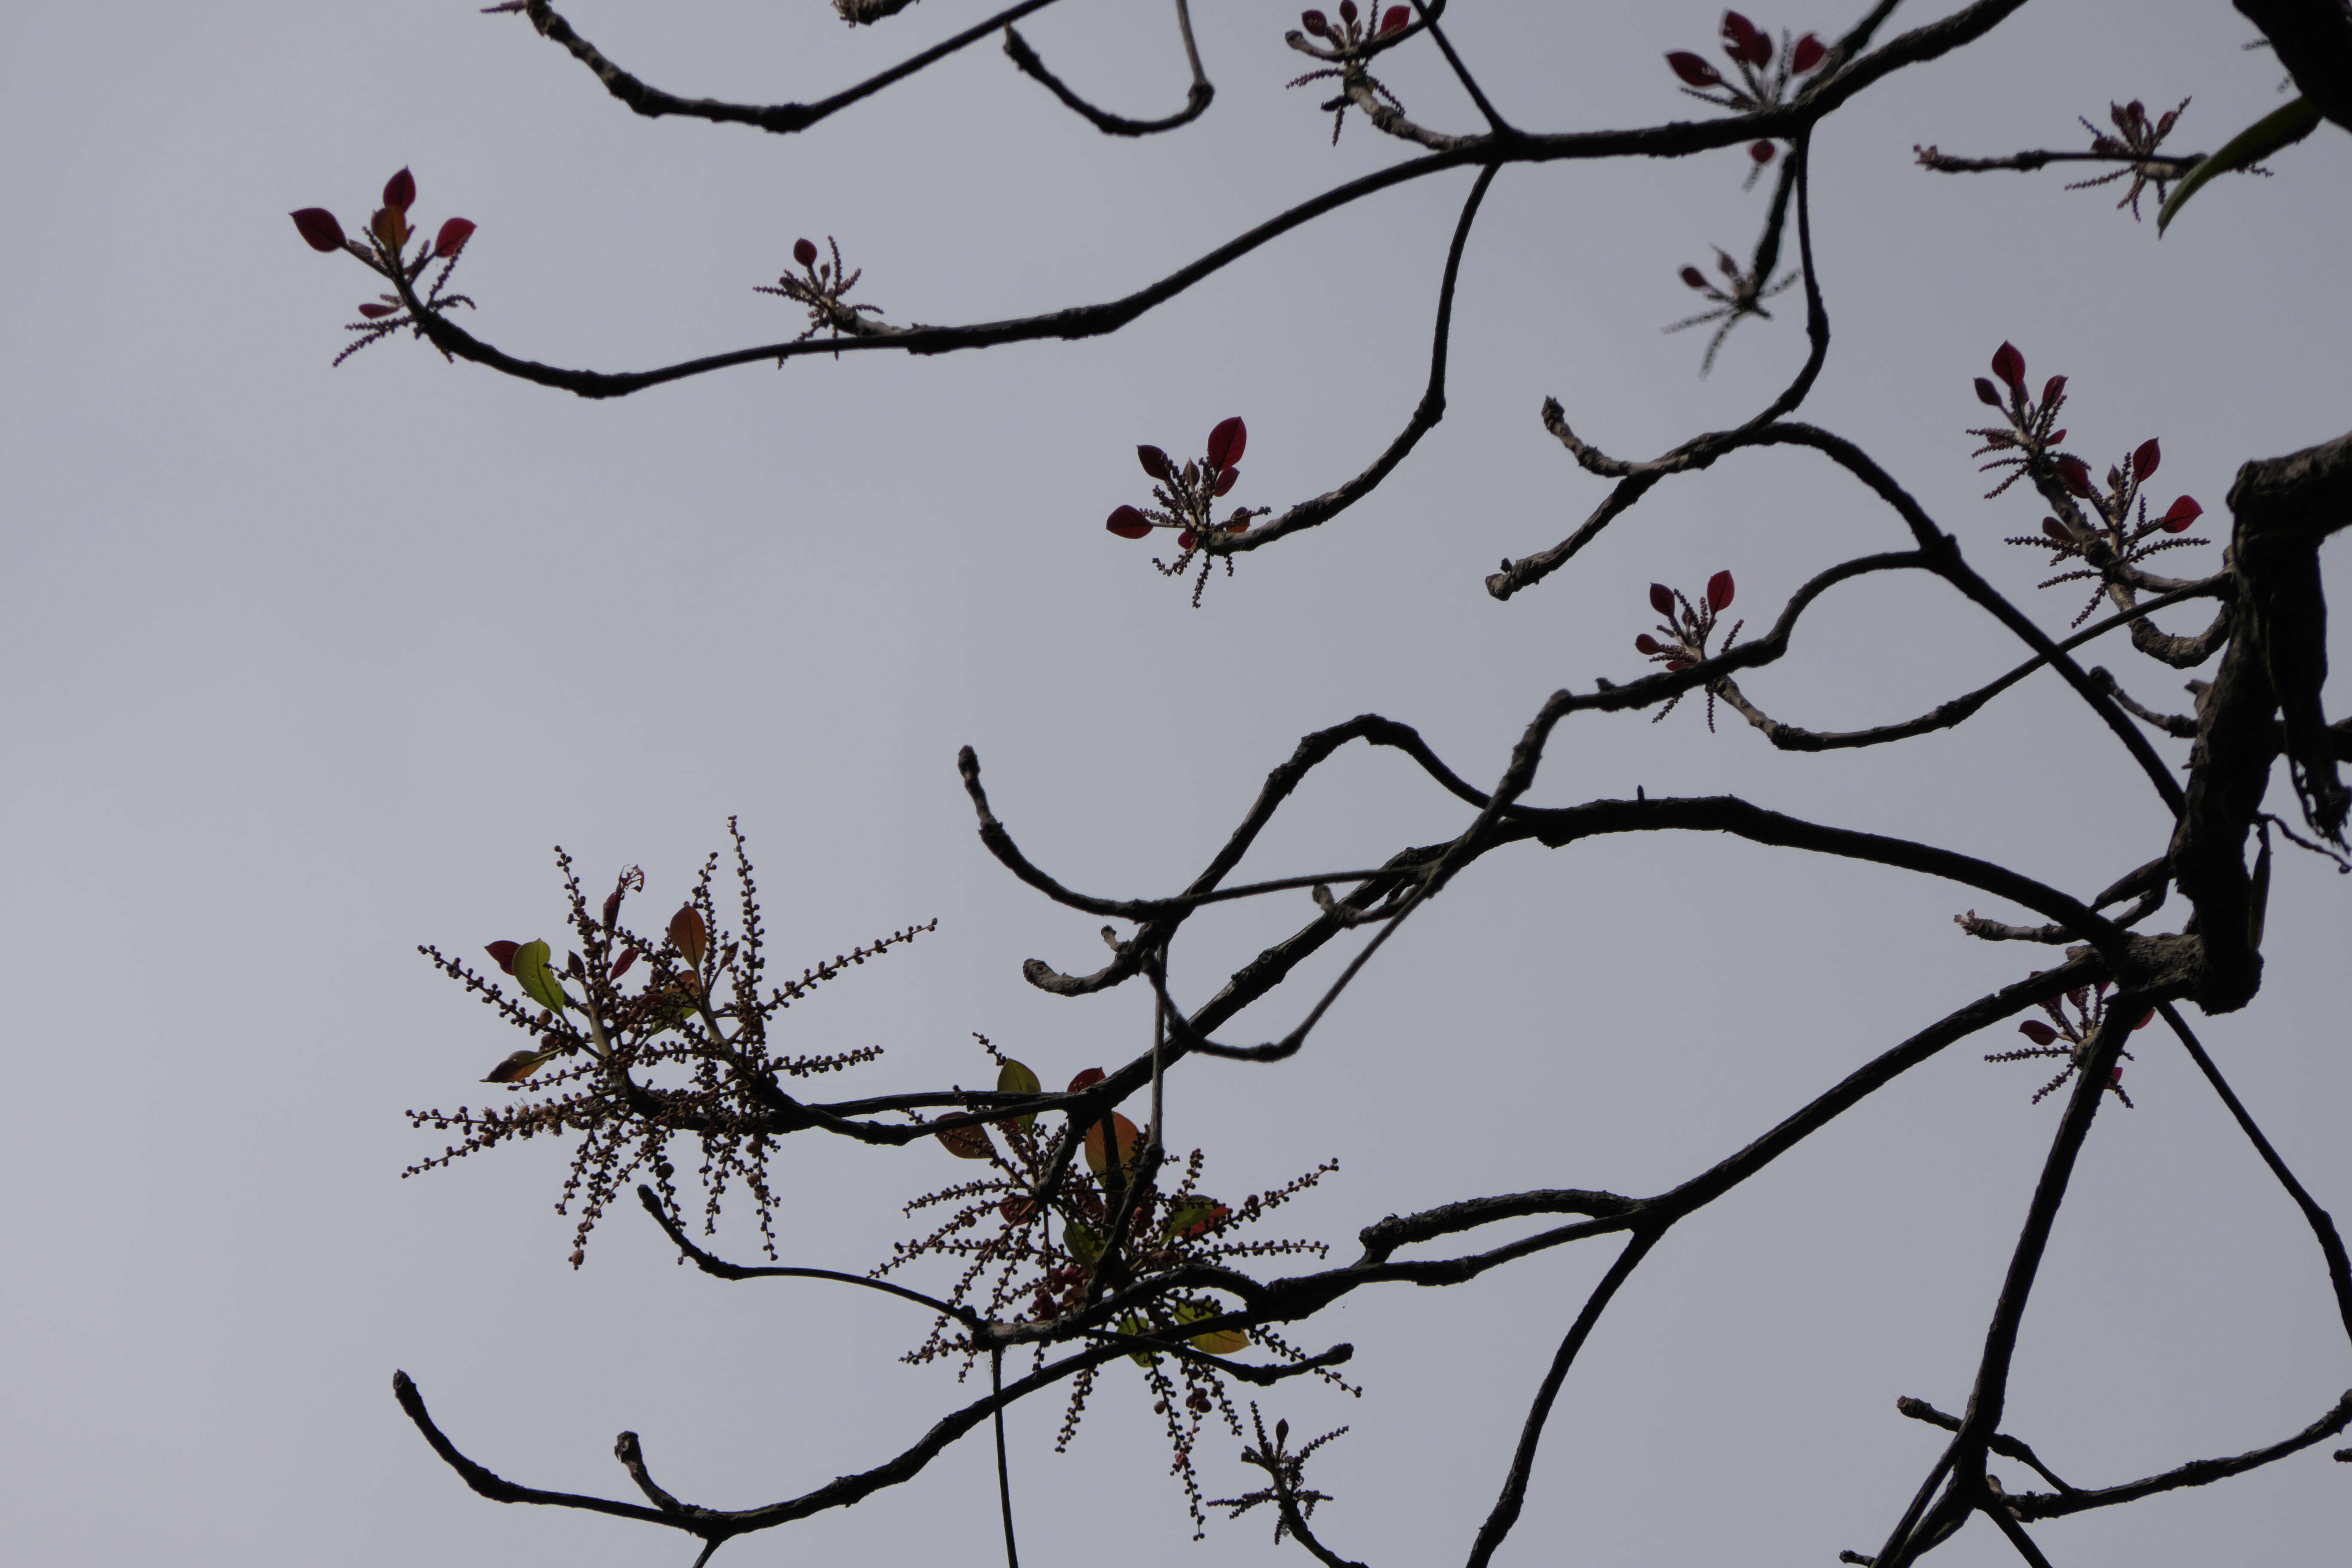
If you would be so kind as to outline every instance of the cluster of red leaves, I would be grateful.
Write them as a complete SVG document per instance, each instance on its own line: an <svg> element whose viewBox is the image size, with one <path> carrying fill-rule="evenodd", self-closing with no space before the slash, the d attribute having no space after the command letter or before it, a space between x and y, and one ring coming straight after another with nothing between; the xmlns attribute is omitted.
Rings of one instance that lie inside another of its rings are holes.
<svg viewBox="0 0 2352 1568"><path fill-rule="evenodd" d="M1828 48L1810 31L1791 42L1784 31L1778 51L1769 37L1739 12L1727 10L1721 26L1724 52L1735 67L1736 78L1728 78L1704 57L1689 51L1671 51L1664 56L1669 67L1685 85L1683 90L1707 102L1746 113L1762 112L1781 106L1794 79L1817 71L1828 58ZM1777 154L1773 142L1760 139L1748 149L1752 162L1750 182Z"/></svg>
<svg viewBox="0 0 2352 1568"><path fill-rule="evenodd" d="M1307 34L1339 46L1350 46L1363 41L1366 37L1381 37L1402 30L1411 22L1408 6L1392 5L1381 16L1378 26L1367 35L1360 25L1359 9L1353 0L1341 0L1339 9L1341 26L1334 29L1323 11L1309 9L1301 14L1301 26Z"/></svg>
<svg viewBox="0 0 2352 1568"><path fill-rule="evenodd" d="M1139 541L1156 529L1174 530L1179 554L1173 563L1153 562L1165 575L1181 575L1199 555L1202 574L1192 598L1197 607L1212 558L1225 552L1230 574L1230 554L1217 548L1220 541L1246 532L1253 517L1266 515L1272 509L1238 508L1222 523L1211 517L1213 502L1232 489L1238 478L1237 465L1246 447L1247 433L1244 419L1234 416L1218 422L1208 434L1203 458L1177 467L1161 447L1147 444L1137 447L1138 460L1154 484L1152 509L1122 504L1109 514L1105 528L1119 537Z"/></svg>
<svg viewBox="0 0 2352 1568"><path fill-rule="evenodd" d="M1703 600L1696 602L1663 584L1652 583L1649 591L1650 605L1663 618L1655 629L1664 635L1663 638L1644 633L1633 639L1637 650L1669 671L1685 671L1710 656L1707 646L1722 613L1732 604L1736 588L1732 574L1727 570L1716 573L1708 581ZM1718 652L1729 649L1745 621L1735 623ZM1652 722L1661 721L1681 700L1679 693L1662 708ZM1708 692L1708 726L1714 728L1714 693Z"/></svg>
<svg viewBox="0 0 2352 1568"><path fill-rule="evenodd" d="M336 363L398 328L418 324L410 304L412 286L429 263L437 258L446 264L420 305L428 313L459 303L473 304L463 296L443 296L441 291L477 225L463 217L446 218L430 241L422 241L412 258L405 251L415 233L407 215L417 192L412 173L404 166L385 183L381 203L365 227L365 241L350 238L333 213L320 206L295 210L289 216L303 240L320 253L345 252L394 283L400 292L384 294L356 308L362 320L349 329L364 334L337 356Z"/></svg>
<svg viewBox="0 0 2352 1568"><path fill-rule="evenodd" d="M1994 380L1977 376L1973 386L1979 401L2003 413L2007 425L1969 430L1986 442L1975 455L1987 458L1983 470L2011 469L1987 496L1997 497L2021 479L2031 479L2056 513L2043 519L2041 534L2010 538L2006 542L2053 551L2053 564L2073 560L2084 564L2047 579L2041 587L2080 579L2105 583L2108 571L2130 566L2156 551L2204 542L2175 537L2183 533L2203 514L2200 502L2187 494L2177 496L2165 512L2151 520L2142 489L2162 459L2159 441L2149 437L2107 471L2104 486L2095 482L2088 461L2061 447L2068 431L2054 425L2066 396L2067 377L2050 376L2037 398L2028 393L2023 355L2005 341L1991 358ZM2095 594L2084 616L2098 603Z"/></svg>
<svg viewBox="0 0 2352 1568"><path fill-rule="evenodd" d="M1374 26L1364 19L1353 0L1341 0L1337 26L1321 11L1309 9L1301 15L1302 32L1292 32L1285 38L1291 47L1328 64L1294 79L1286 86L1295 88L1318 79L1339 78L1343 84L1341 92L1319 107L1334 115L1332 140L1336 145L1349 100L1345 84L1357 83L1403 112L1402 101L1366 69L1366 61L1411 24L1410 13L1404 5L1391 6ZM1309 43L1308 36L1321 43Z"/></svg>

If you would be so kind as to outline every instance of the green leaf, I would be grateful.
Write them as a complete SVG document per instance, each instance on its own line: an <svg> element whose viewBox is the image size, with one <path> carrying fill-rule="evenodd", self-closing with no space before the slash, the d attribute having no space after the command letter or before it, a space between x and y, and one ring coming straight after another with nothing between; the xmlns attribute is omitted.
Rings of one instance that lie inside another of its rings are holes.
<svg viewBox="0 0 2352 1568"><path fill-rule="evenodd" d="M1068 1251L1080 1261L1091 1266L1100 1254L1101 1248L1099 1240L1089 1228L1075 1220L1066 1222L1063 1236L1064 1243Z"/></svg>
<svg viewBox="0 0 2352 1568"><path fill-rule="evenodd" d="M999 1092L1035 1094L1041 1091L1041 1081L1031 1068L1017 1060L1006 1060L1000 1070L997 1086ZM1014 1119L1016 1124L1025 1131L1034 1126L1034 1113L1025 1114Z"/></svg>
<svg viewBox="0 0 2352 1568"><path fill-rule="evenodd" d="M562 1010L572 1006L572 1001L561 986L550 966L550 946L544 940L535 940L519 947L513 955L512 971L520 987L530 999L551 1010Z"/></svg>
<svg viewBox="0 0 2352 1568"><path fill-rule="evenodd" d="M2160 207L2158 218L2159 237L2189 197L2217 175L2242 169L2304 138L2322 121L2321 110L2306 98L2298 98L2253 123L2189 171Z"/></svg>
<svg viewBox="0 0 2352 1568"><path fill-rule="evenodd" d="M1132 1313L1122 1318L1118 1325L1120 1332L1139 1337L1150 1333L1150 1326L1140 1318ZM1149 1367L1154 1363L1156 1358L1150 1354L1139 1352L1129 1352L1130 1359L1141 1365Z"/></svg>

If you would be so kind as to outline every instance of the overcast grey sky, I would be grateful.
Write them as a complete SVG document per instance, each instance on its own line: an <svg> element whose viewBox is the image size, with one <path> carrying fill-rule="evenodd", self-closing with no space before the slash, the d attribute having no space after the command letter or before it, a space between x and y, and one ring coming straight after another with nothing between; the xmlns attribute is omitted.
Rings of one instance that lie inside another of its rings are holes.
<svg viewBox="0 0 2352 1568"><path fill-rule="evenodd" d="M1053 908L986 856L953 770L978 747L998 813L1066 880L1109 896L1173 891L1223 838L1297 736L1368 710L1412 723L1474 780L1492 778L1542 698L1643 670L1643 588L1738 575L1740 612L1768 619L1797 584L1903 536L1857 488L1802 452L1750 452L1661 488L1566 572L1499 605L1483 591L1496 559L1555 543L1599 500L1537 417L1559 396L1580 433L1640 457L1748 416L1802 353L1801 306L1737 331L1699 380L1700 335L1660 336L1712 245L1745 255L1769 187L1742 195L1738 151L1676 163L1506 169L1464 261L1448 419L1376 495L1324 529L1244 558L1199 608L1100 525L1143 494L1134 445L1185 453L1231 414L1250 423L1234 501L1283 507L1355 473L1403 422L1423 377L1433 289L1466 171L1352 206L1202 284L1108 341L763 364L598 405L446 363L401 339L328 369L369 279L311 254L289 209L326 205L355 227L395 169L414 169L423 219L479 225L457 278L469 328L529 358L635 368L791 334L799 312L755 292L801 236L838 237L859 294L911 321L975 321L1129 290L1341 177L1405 155L1358 121L1332 145L1281 36L1291 9L1203 0L1199 24L1218 97L1187 132L1137 144L1096 134L1018 75L992 43L796 138L635 118L521 20L466 5L210 6L16 1L0 20L0 980L16 1112L0 1145L0 1538L17 1563L683 1564L683 1539L597 1518L499 1507L466 1490L391 1400L405 1367L456 1440L492 1468L538 1486L627 1496L613 1434L635 1430L656 1474L689 1500L732 1508L793 1494L894 1453L968 1390L897 1360L928 1325L919 1311L819 1284L726 1284L671 1266L663 1239L632 1210L567 1268L561 1152L537 1143L404 1183L446 1140L407 1130L404 1108L483 1103L476 1079L513 1044L413 952L556 933L562 843L592 885L641 863L654 904L677 897L739 812L764 880L776 962L789 967L936 916L940 927L788 1015L788 1048L882 1047L850 1092L982 1081L973 1030L1059 1081L1144 1043L1149 1009L1134 988L1076 1003L1032 990L1023 958L1093 967L1098 921ZM1256 1191L1335 1156L1341 1168L1286 1221L1349 1258L1362 1225L1437 1202L1528 1185L1651 1192L1712 1163L1899 1037L2031 967L2034 953L1967 942L1967 890L1711 838L1495 854L1391 942L1294 1063L1189 1063L1171 1084L1170 1142L1208 1150L1213 1188ZM2032 5L1979 47L1903 75L1837 114L1816 144L1814 218L1836 341L1806 416L1871 449L2047 627L2029 502L1983 501L1969 391L1996 344L2072 379L2074 444L2105 461L2150 435L2220 529L2237 465L2340 435L2351 422L2346 145L2324 127L2274 165L2202 194L2160 243L2053 175L1930 174L1914 147L2073 146L2110 100L2194 97L2179 143L2205 149L2274 106L2280 70L2221 3ZM1820 1563L1874 1548L1938 1450L1901 1394L1958 1409L2057 1109L2032 1066L1987 1066L1963 1045L1675 1230L1613 1309L1570 1379L1507 1562ZM2125 1079L2138 1109L2101 1115L2028 1318L2007 1425L2079 1486L2272 1442L2315 1418L2352 1374L2309 1234L2191 1069L2154 1031ZM1537 794L1724 792L2006 860L2078 894L2148 858L2166 826L2113 741L2046 677L1958 730L1894 749L1783 755L1691 704L1654 726L1577 719L1557 736ZM1286 1384L1268 1414L1305 1432L1352 1422L1316 1475L1341 1552L1380 1567L1458 1560L1491 1501L1530 1389L1615 1242L1547 1254L1470 1288L1360 1295L1294 1337L1349 1341L1362 1401ZM2269 985L2204 1037L2288 1160L2352 1222L2346 886L2319 861L2279 861ZM1301 1562L1260 1515L1189 1542L1181 1495L1139 1384L1114 1376L1071 1454L1051 1452L1058 1402L1020 1411L1013 1464L1024 1548L1034 1563ZM647 79L685 93L771 100L818 96L982 14L945 0L855 35L819 0L646 7L578 0L580 29ZM1712 5L1572 7L1460 0L1452 35L1520 123L1547 131L1709 112L1675 95L1664 50L1713 47ZM1820 728L1907 717L2020 657L1986 618L1924 583L1870 579L1816 608L1793 655L1746 689L1777 715ZM2249 1565L2340 1561L2352 1473L2323 1448L2226 1485L2042 1527L2055 1562ZM991 1458L977 1440L850 1514L732 1543L722 1562L986 1561L996 1549ZM899 1205L963 1173L945 1154L790 1141L779 1229L789 1260L860 1269L916 1222ZM1314 775L1245 871L1365 866L1468 818L1393 754L1347 753ZM1131 115L1181 101L1167 7L1140 1L1055 7L1024 32L1080 89ZM1303 893L1188 928L1175 981L1192 998L1312 912ZM1424 45L1383 77L1416 116L1450 130L1475 114ZM2111 651L2128 689L2179 707L2178 676ZM1203 1446L1211 1495L1247 1489L1231 1444ZM1296 986L1229 1031L1280 1032L1305 1004ZM1979 1523L1939 1562L2011 1561ZM1843 27L1846 11L1753 13L1773 29Z"/></svg>

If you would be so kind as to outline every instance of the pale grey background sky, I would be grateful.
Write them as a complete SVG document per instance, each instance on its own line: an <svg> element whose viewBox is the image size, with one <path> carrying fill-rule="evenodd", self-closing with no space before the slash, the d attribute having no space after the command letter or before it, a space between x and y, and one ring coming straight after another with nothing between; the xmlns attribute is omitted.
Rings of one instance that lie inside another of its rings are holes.
<svg viewBox="0 0 2352 1568"><path fill-rule="evenodd" d="M324 204L355 225L404 163L420 188L416 215L480 224L458 282L482 303L467 323L511 351L628 368L790 334L796 312L761 295L798 235L835 236L892 320L992 318L1124 292L1291 202L1403 154L1353 123L1335 151L1311 90L1283 88L1288 6L1204 0L1199 18L1219 100L1202 124L1139 146L1079 123L984 47L796 139L636 119L520 21L467 5L95 6L19 0L0 22L0 985L10 999L11 1130L0 1145L0 1537L23 1563L684 1563L688 1543L618 1521L498 1507L468 1492L392 1403L395 1365L473 1455L540 1486L626 1495L611 1436L641 1433L656 1474L684 1496L723 1507L796 1493L892 1453L961 1394L941 1370L895 1361L920 1315L823 1286L726 1285L670 1266L661 1238L632 1211L568 1268L570 1223L551 1214L563 1156L538 1144L404 1184L398 1171L444 1141L410 1131L404 1108L481 1102L473 1080L512 1045L412 952L554 931L560 840L601 885L622 864L673 900L740 812L764 874L779 963L937 916L941 928L794 1011L794 1048L888 1048L857 1087L979 1081L979 1029L1057 1082L1142 1040L1135 991L1073 1003L1025 985L1018 965L1091 966L1098 921L1054 910L982 853L952 769L978 746L998 809L1041 863L1108 894L1172 890L1220 844L1266 770L1307 731L1377 709L1491 779L1554 687L1638 673L1644 585L1729 569L1765 618L1819 566L1899 537L1894 519L1805 453L1747 454L1660 489L1576 565L1503 606L1479 580L1566 533L1601 495L1536 418L1555 394L1581 432L1638 456L1746 416L1801 353L1793 310L1747 325L1696 380L1701 339L1656 330L1692 307L1674 274L1719 243L1745 254L1766 192L1735 153L1669 164L1507 170L1465 262L1450 417L1374 499L1318 532L1245 559L1195 613L1102 514L1141 498L1139 440L1194 450L1207 426L1246 416L1251 447L1234 500L1286 505L1356 470L1401 425L1423 375L1433 286L1466 171L1390 193L1261 253L1108 342L746 369L592 405L462 367L403 340L328 371L369 279L299 244L284 215ZM1190 1065L1171 1087L1171 1142L1206 1145L1220 1190L1268 1186L1329 1155L1340 1170L1287 1228L1328 1238L1432 1202L1533 1184L1643 1193L1747 1141L1892 1039L2030 967L2033 954L1968 942L1961 890L1710 839L1490 857L1400 935L1296 1063ZM2277 161L2202 195L2162 244L2058 177L1937 177L1913 164L1915 142L1991 153L2074 142L2075 115L2196 94L2181 142L2208 148L2276 103L2278 69L2227 6L2038 4L1960 58L1905 74L1836 117L1818 143L1816 226L1837 338L1808 416L1868 447L2001 584L2029 599L2042 560L1996 542L2034 525L2026 501L1982 502L1969 385L2003 337L2073 382L2075 445L2110 458L2152 433L2167 496L2194 493L2222 518L2236 464L2341 434L2351 414L2346 145L2326 127ZM1507 1560L1817 1563L1869 1550L1936 1452L1937 1434L1896 1417L1899 1394L1957 1408L2057 1107L2027 1105L2036 1069L1956 1048L1677 1231L1614 1308L1578 1365ZM2176 1049L2151 1035L2127 1077L2137 1113L2102 1115L2026 1325L2009 1425L2078 1485L2273 1441L2352 1382L2305 1229ZM1736 791L1766 805L1980 852L2079 892L2147 858L2163 824L2113 743L2041 679L1954 734L1832 758L1776 753L1690 708L1653 727L1578 720L1554 742L1539 794ZM1286 1385L1293 1427L1356 1429L1320 1462L1328 1540L1381 1567L1457 1560L1492 1497L1536 1375L1611 1250L1549 1254L1471 1288L1360 1297L1298 1337L1360 1345L1360 1402ZM2352 1221L2343 1023L2347 886L2299 854L2280 862L2271 984L2206 1037L2280 1148ZM1256 1516L1192 1545L1148 1409L1114 1379L1068 1458L1050 1452L1056 1402L1013 1419L1017 1502L1030 1562L1302 1562ZM1675 96L1661 51L1712 46L1712 5L1570 7L1462 0L1453 32L1507 112L1536 128L1642 123L1701 110ZM810 99L982 14L931 0L898 23L850 34L819 0L569 13L648 79L692 94ZM1792 657L1748 689L1797 722L1841 727L1907 716L2018 658L1983 617L1920 582L1847 589L1812 613ZM2042 1529L2053 1559L2090 1563L2305 1564L2341 1560L2352 1475L2323 1448L2249 1479ZM911 1486L850 1513L730 1545L721 1561L987 1561L997 1549L987 1449L967 1444ZM1247 864L1264 874L1368 864L1466 817L1393 757L1354 753L1318 773ZM779 1161L795 1260L862 1268L886 1255L904 1200L962 1173L936 1150L898 1156L795 1139ZM1067 5L1025 34L1071 81L1136 114L1181 100L1171 22L1158 2ZM1297 926L1305 897L1197 921L1179 954L1180 987L1204 996L1234 964ZM1466 127L1473 114L1425 47L1386 79L1421 118ZM2144 700L2169 704L2177 677L2108 655ZM1227 1444L1206 1448L1213 1495L1250 1485ZM1937 1560L2010 1561L1979 1524ZM1753 14L1833 32L1846 11ZM1234 1026L1278 1032L1296 994Z"/></svg>

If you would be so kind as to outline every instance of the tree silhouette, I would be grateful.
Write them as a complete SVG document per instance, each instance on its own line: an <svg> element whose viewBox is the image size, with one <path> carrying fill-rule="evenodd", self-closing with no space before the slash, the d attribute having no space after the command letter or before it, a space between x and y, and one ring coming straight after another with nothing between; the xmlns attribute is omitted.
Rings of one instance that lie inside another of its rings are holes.
<svg viewBox="0 0 2352 1568"><path fill-rule="evenodd" d="M1486 1563L1518 1521L1555 1402L1618 1291L1675 1227L1952 1045L2010 1026L2028 1040L1988 1060L2050 1059L2058 1124L2007 1261L1962 1411L1897 1405L1951 1436L1864 1563L1910 1563L1981 1515L2031 1564L2047 1562L2028 1526L2260 1468L2352 1426L2352 1392L2267 1447L2096 1489L2064 1482L2002 1424L2020 1332L2078 1158L2102 1110L2125 1107L2133 1041L2176 1040L2306 1221L2351 1337L2352 1268L2335 1226L2235 1096L2186 1016L2241 1010L2258 994L2273 853L2295 847L2345 865L2352 724L2327 721L2321 542L2352 521L2352 437L2242 465L2227 497L2227 546L2192 576L2160 574L2209 508L2148 488L2164 458L2156 435L2090 427L2069 446L2067 375L2032 381L2022 349L2002 341L1984 367L1937 367L1992 411L1973 436L2000 497L2047 510L2008 542L2048 553L2049 585L2085 584L2090 602L2057 637L1971 565L1958 537L1861 445L1797 417L1832 353L1831 300L1814 253L1812 138L1843 108L1993 32L2023 0L1982 0L1885 39L1890 0L1838 35L1773 33L1726 12L1718 58L1676 50L1660 79L1727 113L1613 131L1524 131L1503 116L1444 32L1444 3L1360 12L1351 0L1287 33L1338 131L1357 115L1411 155L1292 206L1128 296L998 321L924 325L861 298L856 246L803 238L769 293L807 311L799 334L635 373L566 368L520 357L458 325L448 280L478 230L467 218L412 222L418 182L397 173L357 239L323 207L292 215L314 249L355 257L383 283L345 352L407 331L453 359L590 398L615 397L737 365L886 351L919 355L1113 333L1246 256L1378 192L1454 170L1476 170L1447 247L1422 397L1370 463L1289 506L1221 508L1242 485L1248 412L1217 411L1199 448L1138 447L1149 503L1119 501L1105 526L1126 540L1167 531L1197 606L1212 569L1323 525L1372 495L1445 416L1449 341L1465 248L1504 167L1741 151L1772 192L1750 256L1681 270L1711 308L1666 329L1714 324L1701 374L1735 329L1787 292L1802 299L1807 356L1789 384L1749 418L1637 460L1604 453L1547 400L1543 426L1608 495L1565 539L1501 563L1485 585L1497 602L1536 589L1658 488L1758 447L1801 447L1877 499L1906 547L1823 563L1778 607L1744 605L1727 567L1695 589L1649 584L1653 626L1627 629L1653 674L1555 692L1532 711L1499 777L1468 779L1404 722L1368 713L1304 736L1191 882L1161 896L1107 897L1032 860L992 803L971 747L958 760L982 845L1017 881L1104 925L1108 962L1080 973L1030 961L1027 983L1066 998L1134 985L1152 998L1149 1047L1049 1091L1030 1067L982 1038L996 1084L814 1100L794 1080L866 1068L872 1052L793 1058L772 1049L769 1027L793 1001L915 939L913 925L774 982L746 837L733 834L731 908L722 909L718 857L658 927L625 919L646 877L632 867L599 903L562 859L568 940L491 942L492 974L430 947L430 960L530 1039L489 1072L503 1104L410 1114L460 1138L418 1170L537 1135L577 1140L565 1201L578 1211L577 1248L629 1187L683 1257L719 1279L813 1278L893 1294L936 1314L913 1358L987 1366L990 1383L900 1453L800 1495L736 1510L688 1504L654 1479L633 1433L615 1450L644 1503L519 1486L461 1452L402 1373L396 1395L434 1450L485 1497L596 1511L669 1528L717 1547L908 1483L960 1436L993 1430L1007 1560L1018 1559L1003 1411L1039 1393L1067 1399L1060 1440L1074 1436L1099 1376L1131 1360L1162 1416L1193 1516L1272 1505L1285 1537L1329 1564L1350 1559L1318 1533L1312 1458L1337 1432L1298 1444L1259 1408L1294 1377L1341 1380L1352 1346L1324 1342L1318 1318L1361 1289L1452 1286L1571 1244L1618 1237L1619 1251L1561 1335L1468 1562ZM1162 1087L1194 1057L1276 1065L1300 1057L1336 1001L1406 922L1485 858L1620 835L1706 833L1900 870L2020 908L2041 923L1955 914L1968 938L2057 949L2010 984L1928 1019L1741 1149L1647 1196L1566 1188L1469 1197L1366 1225L1358 1257L1329 1262L1325 1243L1249 1229L1328 1170L1302 1150L1285 1185L1218 1196L1210 1149L1179 1152ZM2064 684L2172 821L2166 840L2114 844L2109 884L2085 899L2007 863L1709 795L1538 804L1531 795L1559 727L1577 714L1668 713L1693 692L1788 752L1885 746L1962 724L2013 686L2046 670ZM1796 656L1803 617L1833 589L1887 573L1932 577L2021 646L2016 668L1906 721L1848 732L1809 729L1767 713L1739 679ZM776 1252L767 1155L788 1135L943 1147L980 1173L908 1201L936 1222L862 1276L790 1264ZM1082 98L1013 27L1051 0L1025 0L818 102L758 105L686 98L646 83L586 40L545 0L515 0L518 11L634 111L795 134L985 38L1099 132L1142 138L1203 122L1214 98L1184 0L1174 5L1188 88L1182 110L1129 120ZM1370 847L1350 868L1229 880L1304 779L1351 742L1398 752L1467 818L1442 842ZM2152 184L2168 220L2206 178L2252 164L2242 142L2210 156L2164 149L2181 111L2116 104L2087 150L1917 157L1928 171L1963 173L2089 163L2088 188L2127 178L2123 211ZM2352 127L2352 14L2337 0L2239 0L2302 91L2300 124ZM1223 904L1305 890L1318 912L1202 999L1178 995L1170 954ZM1434 50L1485 122L1465 132L1430 129L1372 73L1401 50ZM698 1155L707 1234L731 1186L759 1213L771 1263L730 1262L690 1237L673 1148ZM2213 668L2186 714L2155 710L2075 652L2116 633L2167 668ZM1239 1498L1207 1500L1195 1474L1197 1447L1229 1439L1265 1484ZM1271 1039L1219 1037L1244 1009L1273 999L1294 1022ZM1335 943L1348 958L1320 992L1289 999L1294 973ZM2007 1491L1987 1468L1994 1456L2026 1466L2049 1490ZM2150 616L2209 600L2202 629L2168 634ZM2263 804L2282 760L2295 799L2292 820ZM844 20L871 25L906 7L838 1ZM932 1291L905 1282L944 1262L952 1279ZM2158 742L2189 742L2184 777Z"/></svg>

